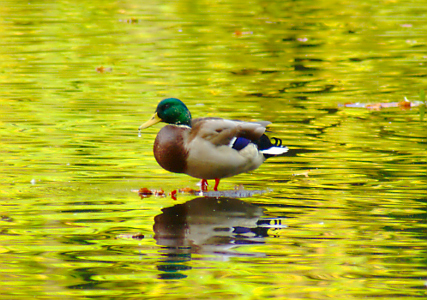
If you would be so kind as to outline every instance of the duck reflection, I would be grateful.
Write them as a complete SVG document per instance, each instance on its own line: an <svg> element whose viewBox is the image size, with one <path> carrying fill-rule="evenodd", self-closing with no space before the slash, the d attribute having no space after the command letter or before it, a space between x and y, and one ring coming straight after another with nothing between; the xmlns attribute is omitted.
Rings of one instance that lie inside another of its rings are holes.
<svg viewBox="0 0 427 300"><path fill-rule="evenodd" d="M196 253L213 254L212 259L225 259L231 256L264 256L264 254L256 252L243 253L233 251L233 248L243 245L264 243L264 239L270 226L265 226L270 223L270 219L260 219L264 214L261 207L233 198L217 198L201 197L187 202L163 209L161 214L154 217L154 237L158 245L162 245L162 255L166 258L158 268L166 273L162 274L162 278L176 278L183 275L176 274L181 270L187 269L183 262L191 260L191 255Z"/></svg>

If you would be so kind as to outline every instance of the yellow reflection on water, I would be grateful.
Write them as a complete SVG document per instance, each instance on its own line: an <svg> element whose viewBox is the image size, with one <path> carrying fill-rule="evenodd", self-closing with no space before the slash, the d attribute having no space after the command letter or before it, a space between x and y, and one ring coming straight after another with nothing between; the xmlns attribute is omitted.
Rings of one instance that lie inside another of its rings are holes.
<svg viewBox="0 0 427 300"><path fill-rule="evenodd" d="M425 124L418 110L393 108L376 111L338 106L345 103L382 103L418 99L418 91L425 88L425 5L422 1L354 2L325 1L321 3L271 1L267 3L232 1L221 3L183 1L167 3L133 1L117 2L94 1L72 5L65 1L7 1L1 4L0 49L0 157L0 235L1 291L5 298L104 297L185 298L191 295L207 298L248 298L309 299L374 297L384 299L425 297L426 153ZM195 117L215 116L233 119L272 121L271 135L283 139L290 150L289 155L269 160L256 171L222 180L220 188L227 191L242 186L247 190L272 190L254 197L229 200L229 206L218 205L219 199L195 199L189 195L179 195L176 202L168 196L141 199L134 191L140 188L163 189L167 194L180 187L196 188L197 180L181 174L171 174L160 168L152 155L152 145L159 128L150 128L138 139L136 128L151 115L160 99L173 96L183 99ZM211 202L209 210L198 202ZM177 253L166 247L177 247ZM129 235L143 238L122 238Z"/></svg>

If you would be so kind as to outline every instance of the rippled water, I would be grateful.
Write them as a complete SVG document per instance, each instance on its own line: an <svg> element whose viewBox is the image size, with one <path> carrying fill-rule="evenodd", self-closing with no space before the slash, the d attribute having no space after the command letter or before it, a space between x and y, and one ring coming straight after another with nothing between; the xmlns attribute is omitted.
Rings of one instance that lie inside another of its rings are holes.
<svg viewBox="0 0 427 300"><path fill-rule="evenodd" d="M0 299L108 298L177 299L195 298L204 299L366 299L421 299L427 296L426 196L427 180L427 118L423 117L422 105L408 109L394 108L373 109L345 107L345 103L377 104L420 100L419 90L426 89L427 5L422 1L345 2L277 1L181 2L96 1L86 2L5 1L0 8L0 86L1 138ZM162 170L153 159L152 144L161 125L145 130L139 139L136 128L150 117L160 99L177 96L185 102L194 116L218 116L232 119L273 121L270 135L283 139L290 150L287 156L270 159L255 172L221 180L220 191L227 191L225 198L178 194L176 202L167 194L181 187L196 188L196 179ZM165 191L166 196L140 197L136 191L142 187Z"/></svg>

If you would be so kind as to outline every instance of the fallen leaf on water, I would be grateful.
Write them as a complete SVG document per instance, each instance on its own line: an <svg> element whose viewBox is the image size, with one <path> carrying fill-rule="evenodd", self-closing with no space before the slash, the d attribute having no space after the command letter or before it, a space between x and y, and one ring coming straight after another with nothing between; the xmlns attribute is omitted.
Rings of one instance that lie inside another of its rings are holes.
<svg viewBox="0 0 427 300"><path fill-rule="evenodd" d="M410 109L411 107L415 107L424 104L420 101L410 101L405 97L405 101L395 102L381 102L369 104L361 103L350 103L340 104L339 106L343 107L352 108L364 108L372 110L380 110L386 108L391 108L398 107L402 109Z"/></svg>
<svg viewBox="0 0 427 300"><path fill-rule="evenodd" d="M140 240L144 239L144 235L140 233L135 233L137 234L118 234L120 235L116 236L116 238L129 239L133 239Z"/></svg>
<svg viewBox="0 0 427 300"><path fill-rule="evenodd" d="M199 191L200 190L195 190L191 188L187 187L183 188L180 188L178 191L181 193L198 193Z"/></svg>
<svg viewBox="0 0 427 300"><path fill-rule="evenodd" d="M291 175L295 176L305 176L307 178L310 176L308 175L311 170L307 170L305 171L304 171L300 173L295 173Z"/></svg>
<svg viewBox="0 0 427 300"><path fill-rule="evenodd" d="M152 190L153 194L156 196L165 196L165 193L163 189L159 189L161 190Z"/></svg>
<svg viewBox="0 0 427 300"><path fill-rule="evenodd" d="M398 103L398 106L403 109L409 109L411 106L411 102L407 101L402 101Z"/></svg>
<svg viewBox="0 0 427 300"><path fill-rule="evenodd" d="M251 31L244 31L236 30L234 33L235 36L239 37L243 35L250 35L254 33Z"/></svg>
<svg viewBox="0 0 427 300"><path fill-rule="evenodd" d="M377 103L375 104L366 105L366 108L372 110L381 110L379 109L386 107L384 106L380 103Z"/></svg>
<svg viewBox="0 0 427 300"><path fill-rule="evenodd" d="M153 192L147 188L141 188L138 192L138 194L142 197L148 197L154 194L153 193Z"/></svg>
<svg viewBox="0 0 427 300"><path fill-rule="evenodd" d="M101 66L100 67L96 67L96 71L99 73L112 72L112 68L111 67L107 67Z"/></svg>
<svg viewBox="0 0 427 300"><path fill-rule="evenodd" d="M138 192L141 197L148 197L152 195L157 196L165 196L165 193L163 189L155 190L156 189L151 190L147 188L141 188Z"/></svg>

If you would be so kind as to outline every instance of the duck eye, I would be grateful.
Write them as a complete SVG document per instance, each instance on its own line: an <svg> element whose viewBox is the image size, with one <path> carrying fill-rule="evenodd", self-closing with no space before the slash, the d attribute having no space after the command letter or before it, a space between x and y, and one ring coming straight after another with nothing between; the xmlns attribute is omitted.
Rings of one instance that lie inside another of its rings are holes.
<svg viewBox="0 0 427 300"><path fill-rule="evenodd" d="M168 109L170 106L170 104L165 104L163 108L164 109Z"/></svg>

